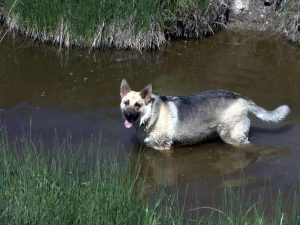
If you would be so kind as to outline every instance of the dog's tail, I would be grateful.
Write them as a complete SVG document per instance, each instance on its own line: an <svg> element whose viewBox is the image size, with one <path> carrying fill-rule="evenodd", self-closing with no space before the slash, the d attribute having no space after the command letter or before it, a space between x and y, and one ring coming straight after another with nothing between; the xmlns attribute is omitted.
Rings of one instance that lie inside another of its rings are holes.
<svg viewBox="0 0 300 225"><path fill-rule="evenodd" d="M289 106L287 105L283 105L276 108L275 110L271 111L266 110L258 106L252 101L250 99L248 110L254 114L257 117L264 121L269 122L279 122L283 120L289 113L291 110Z"/></svg>

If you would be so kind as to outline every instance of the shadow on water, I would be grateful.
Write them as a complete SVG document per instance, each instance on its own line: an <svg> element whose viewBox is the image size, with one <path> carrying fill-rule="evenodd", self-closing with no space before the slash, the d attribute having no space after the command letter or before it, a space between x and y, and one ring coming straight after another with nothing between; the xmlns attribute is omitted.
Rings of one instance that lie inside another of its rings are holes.
<svg viewBox="0 0 300 225"><path fill-rule="evenodd" d="M0 118L6 126L10 140L31 130L33 138L42 137L46 144L52 144L54 133L59 137L65 137L67 133L72 134L72 140L76 143L88 142L93 137L101 137L101 151L108 154L130 154L135 158L140 153L143 170L148 169L149 188L161 183L160 178L165 178L164 182L171 187L175 184L179 189L179 196L189 202L193 202L197 199L210 204L213 191L230 184L235 186L239 185L238 179L242 170L247 182L247 187L252 193L265 187L265 179L271 179L274 189L288 190L297 180L299 174L300 144L299 134L300 130L300 48L289 44L275 35L261 32L222 32L211 38L187 42L183 41L173 42L171 46L161 51L139 53L127 51L108 51L91 53L75 49L69 52L57 52L55 48L34 45L30 42L8 37L0 44ZM134 130L124 128L119 109L119 88L122 78L126 78L133 89L138 90L151 82L155 92L167 95L187 95L210 89L227 89L248 96L261 106L270 109L284 103L291 105L293 110L288 119L279 124L266 124L253 117L250 138L253 145L244 149L237 149L217 141L179 148L168 154L147 149L140 151L140 146ZM232 174L232 178L224 181L221 174Z"/></svg>

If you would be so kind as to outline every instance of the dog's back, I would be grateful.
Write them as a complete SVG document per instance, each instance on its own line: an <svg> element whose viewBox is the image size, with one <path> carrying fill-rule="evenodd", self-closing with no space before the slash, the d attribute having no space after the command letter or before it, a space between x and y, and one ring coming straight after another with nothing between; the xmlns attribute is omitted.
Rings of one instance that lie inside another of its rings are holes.
<svg viewBox="0 0 300 225"><path fill-rule="evenodd" d="M221 91L208 91L195 95L168 99L171 101L177 106L177 115L176 134L174 135L176 143L191 144L198 142L208 137L212 134L216 133L227 143L235 145L245 144L248 143L248 134L250 126L250 121L248 117L248 112L252 113L256 116L264 121L271 122L278 122L284 119L290 111L290 107L286 105L281 106L272 111L268 111L256 105L253 101L246 97L233 92Z"/></svg>
<svg viewBox="0 0 300 225"><path fill-rule="evenodd" d="M198 94L190 96L170 97L163 97L168 101L172 102L176 106L177 112L176 128L175 139L175 143L186 144L192 144L200 141L208 137L212 134L216 132L219 125L222 120L225 110L235 103L238 107L242 108L248 100L247 98L240 95L236 93L224 91L209 91ZM245 106L242 110L246 110ZM227 115L230 116L235 116L233 115Z"/></svg>

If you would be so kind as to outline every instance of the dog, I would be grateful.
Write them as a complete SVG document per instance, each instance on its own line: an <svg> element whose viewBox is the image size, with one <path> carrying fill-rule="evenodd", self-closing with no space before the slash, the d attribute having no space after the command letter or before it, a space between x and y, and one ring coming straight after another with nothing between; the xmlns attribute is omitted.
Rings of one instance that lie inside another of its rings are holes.
<svg viewBox="0 0 300 225"><path fill-rule="evenodd" d="M248 112L250 112L260 119L267 122L278 122L283 120L290 112L290 107L287 105L282 105L272 111L268 111L258 106L250 99L237 93L220 90L203 92L196 95L184 96L164 96L152 93L152 85L150 84L143 88L140 92L132 91L124 78L121 83L120 90L121 99L120 108L123 116L125 120L124 124L126 128L134 127L141 142L147 146L159 150L170 150L173 146L184 145L191 145L202 141L213 135L217 135L226 143L236 146L241 146L249 144L248 135L250 125L250 121L248 117Z"/></svg>

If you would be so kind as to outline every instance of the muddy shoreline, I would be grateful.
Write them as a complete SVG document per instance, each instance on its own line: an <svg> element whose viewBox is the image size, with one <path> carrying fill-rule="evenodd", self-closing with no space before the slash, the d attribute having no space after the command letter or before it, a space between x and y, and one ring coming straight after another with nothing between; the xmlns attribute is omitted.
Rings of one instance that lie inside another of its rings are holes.
<svg viewBox="0 0 300 225"><path fill-rule="evenodd" d="M300 10L300 2L295 0L289 0L285 1L281 0L234 0L232 3L231 12L227 27L228 29L253 30L276 32L280 33L281 35L289 41L294 42L300 44L300 18L299 14Z"/></svg>
<svg viewBox="0 0 300 225"><path fill-rule="evenodd" d="M231 12L231 16L229 19L228 28L231 29L255 30L263 31L265 30L273 32L278 30L280 22L280 18L275 2L273 2L270 4L265 4L263 0L258 0L246 1L236 0L233 4ZM238 8L235 4L239 4L236 2L242 2L245 4Z"/></svg>

